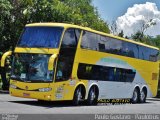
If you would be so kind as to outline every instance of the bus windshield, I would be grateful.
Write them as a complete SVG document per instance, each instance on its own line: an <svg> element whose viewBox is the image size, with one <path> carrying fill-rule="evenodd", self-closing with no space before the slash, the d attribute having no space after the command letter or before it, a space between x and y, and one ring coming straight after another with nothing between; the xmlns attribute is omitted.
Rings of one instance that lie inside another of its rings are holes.
<svg viewBox="0 0 160 120"><path fill-rule="evenodd" d="M48 27L42 26L44 27L26 27L24 30L23 34L22 34L17 46L20 47L33 47L50 48L58 48L59 46L60 40L63 30L63 28L61 27Z"/></svg>
<svg viewBox="0 0 160 120"><path fill-rule="evenodd" d="M53 73L53 71L48 71L48 62L50 55L40 54L15 54L12 67L12 71L11 78L13 79L17 79L22 81L41 82L39 81L46 82L52 81Z"/></svg>

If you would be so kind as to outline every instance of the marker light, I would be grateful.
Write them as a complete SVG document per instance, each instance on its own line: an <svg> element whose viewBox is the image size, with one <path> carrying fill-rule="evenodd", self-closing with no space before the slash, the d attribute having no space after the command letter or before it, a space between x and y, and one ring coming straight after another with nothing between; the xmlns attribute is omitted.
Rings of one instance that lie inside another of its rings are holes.
<svg viewBox="0 0 160 120"><path fill-rule="evenodd" d="M10 88L16 89L18 87L12 84L10 84Z"/></svg>

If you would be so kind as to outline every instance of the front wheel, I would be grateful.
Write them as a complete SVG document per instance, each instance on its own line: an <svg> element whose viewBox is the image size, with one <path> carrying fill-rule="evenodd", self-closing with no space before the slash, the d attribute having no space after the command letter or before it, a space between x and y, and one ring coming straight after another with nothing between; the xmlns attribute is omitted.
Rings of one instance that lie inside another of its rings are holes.
<svg viewBox="0 0 160 120"><path fill-rule="evenodd" d="M75 106L79 105L80 102L82 98L82 94L81 89L79 86L75 91L73 101L73 105L75 105Z"/></svg>
<svg viewBox="0 0 160 120"><path fill-rule="evenodd" d="M97 92L96 94L96 88L94 87L92 87L89 92L87 101L88 105L96 105L97 104L98 94Z"/></svg>

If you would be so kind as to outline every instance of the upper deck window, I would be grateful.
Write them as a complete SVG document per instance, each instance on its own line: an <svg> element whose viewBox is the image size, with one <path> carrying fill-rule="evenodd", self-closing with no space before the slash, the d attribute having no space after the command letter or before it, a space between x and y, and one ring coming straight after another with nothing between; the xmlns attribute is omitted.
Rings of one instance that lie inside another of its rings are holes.
<svg viewBox="0 0 160 120"><path fill-rule="evenodd" d="M21 47L33 47L50 48L57 48L59 47L60 39L62 34L63 28L61 27L26 27L18 43L18 46Z"/></svg>
<svg viewBox="0 0 160 120"><path fill-rule="evenodd" d="M125 56L138 59L150 61L154 62L158 61L159 50L158 50L144 46L140 45L125 41L115 38L107 36L105 36L98 34L86 31L83 31L81 46L82 49L96 50L97 51L109 53L118 55Z"/></svg>

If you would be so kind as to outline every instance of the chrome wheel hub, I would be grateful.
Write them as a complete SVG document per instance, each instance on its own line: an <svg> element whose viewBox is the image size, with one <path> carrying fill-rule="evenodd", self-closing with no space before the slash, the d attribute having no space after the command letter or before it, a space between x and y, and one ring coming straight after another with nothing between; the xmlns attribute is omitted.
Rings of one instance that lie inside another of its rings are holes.
<svg viewBox="0 0 160 120"><path fill-rule="evenodd" d="M138 96L137 92L135 91L134 90L133 96L133 100L136 101Z"/></svg>
<svg viewBox="0 0 160 120"><path fill-rule="evenodd" d="M95 94L93 90L91 92L91 100L93 101L95 98Z"/></svg>
<svg viewBox="0 0 160 120"><path fill-rule="evenodd" d="M78 101L80 101L82 96L80 91L78 91Z"/></svg>
<svg viewBox="0 0 160 120"><path fill-rule="evenodd" d="M145 94L143 90L141 93L141 100L144 100L145 98Z"/></svg>

